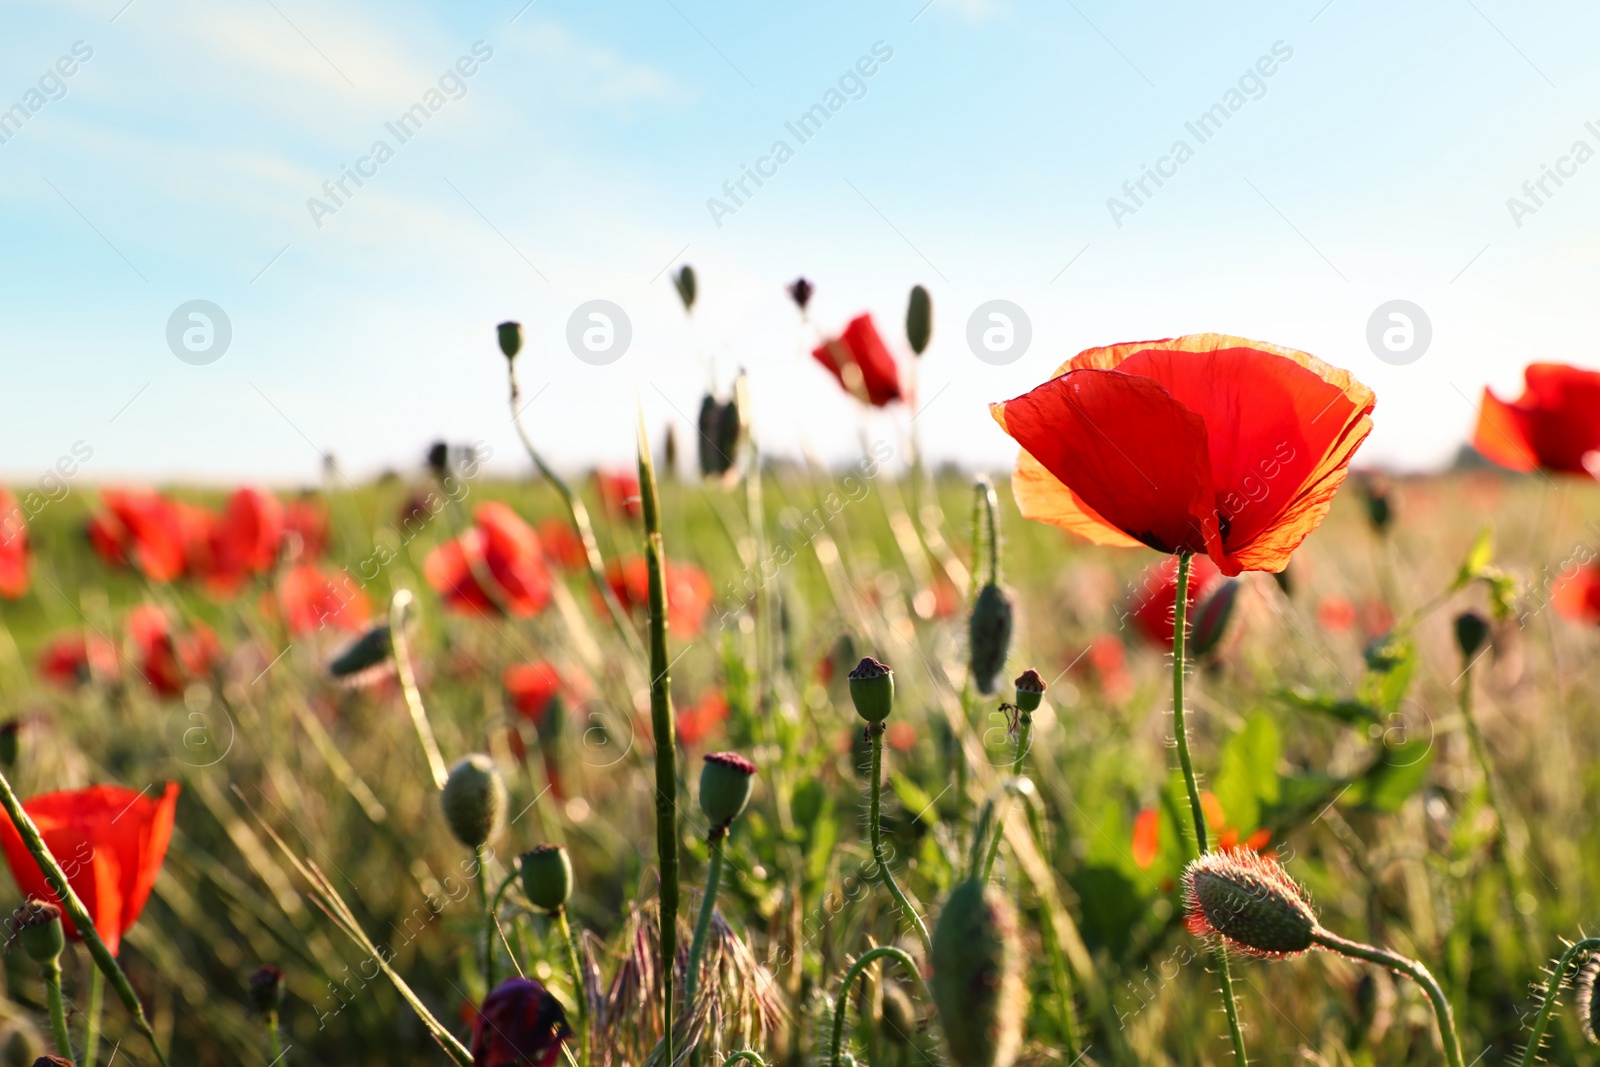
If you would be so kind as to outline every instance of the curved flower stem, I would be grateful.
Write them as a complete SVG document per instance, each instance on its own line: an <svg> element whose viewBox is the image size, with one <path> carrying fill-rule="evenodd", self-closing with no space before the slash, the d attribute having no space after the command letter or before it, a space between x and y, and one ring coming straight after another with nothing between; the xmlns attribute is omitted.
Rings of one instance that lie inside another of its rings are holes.
<svg viewBox="0 0 1600 1067"><path fill-rule="evenodd" d="M390 634L397 672L406 703L436 786L441 791L444 787L448 774L418 689L404 631L405 615L414 598L410 591L402 589L395 593L390 606Z"/></svg>
<svg viewBox="0 0 1600 1067"><path fill-rule="evenodd" d="M634 628L605 578L603 561L585 505L558 474L547 465L535 447L521 420L520 393L516 370L516 359L510 359L508 365L512 421L528 455L541 475L548 481L562 499L572 526L582 545L591 582L605 605L613 625L631 653L635 662L644 662L645 651ZM643 454L647 454L648 446L642 444Z"/></svg>
<svg viewBox="0 0 1600 1067"><path fill-rule="evenodd" d="M1318 946L1347 957L1377 964L1409 977L1419 985L1429 1000L1435 1015L1446 1060L1450 1067L1463 1067L1464 1062L1453 1019L1453 1013L1447 998L1427 968L1420 963L1394 953L1368 945L1342 938L1318 926L1312 933L1312 942ZM1559 980L1562 968L1558 969L1552 980ZM1547 1019L1549 1013L1541 1012L1541 1018Z"/></svg>
<svg viewBox="0 0 1600 1067"><path fill-rule="evenodd" d="M43 840L35 824L23 808L8 779L0 772L0 805L6 812L74 927L81 935L97 967L110 981L120 1000L133 1018L137 1028L147 1039L158 1062L164 1067L169 1065L134 989L96 929L83 903L71 886L66 875Z"/></svg>
<svg viewBox="0 0 1600 1067"><path fill-rule="evenodd" d="M829 1061L830 1067L839 1067L845 1018L851 986L868 965L880 958L890 958L901 964L914 979L919 994L927 1003L932 1001L924 982L911 957L901 949L891 946L878 946L862 954L846 972L835 1002Z"/></svg>
<svg viewBox="0 0 1600 1067"><path fill-rule="evenodd" d="M758 1067L766 1067L765 1062L759 1054L752 1050L738 1050L730 1055L723 1061L722 1067L729 1067L742 1061L751 1063Z"/></svg>
<svg viewBox="0 0 1600 1067"><path fill-rule="evenodd" d="M590 1060L590 1044L591 1040L587 989L566 909L562 907L554 914L563 939L574 988L574 998L578 1006L580 1051L579 1060L581 1067L588 1067Z"/></svg>
<svg viewBox="0 0 1600 1067"><path fill-rule="evenodd" d="M1178 568L1174 615L1173 648L1173 709L1176 744L1190 806L1198 855L1208 852L1208 839L1203 808L1189 748L1184 703L1185 654L1187 623L1187 603L1192 554L1184 551L1178 555ZM1232 986L1229 960L1225 946L1219 941L1215 949L1214 956L1236 1063L1244 1067L1248 1062L1236 1000Z"/></svg>
<svg viewBox="0 0 1600 1067"><path fill-rule="evenodd" d="M684 993L684 1001L691 1010L697 990L702 957L720 883L724 859L721 835L709 841L709 859L704 896L694 932L688 962Z"/></svg>
<svg viewBox="0 0 1600 1067"><path fill-rule="evenodd" d="M57 1052L61 1057L70 1061L73 1056L70 1034L66 1020L61 985L61 971L59 962L51 961L40 965L47 988L47 997L53 1034Z"/></svg>
<svg viewBox="0 0 1600 1067"><path fill-rule="evenodd" d="M869 824L873 857L882 883L894 898L913 926L928 954L932 954L931 938L925 925L898 885L884 856L882 842L880 820L880 806L883 734L886 727L881 723L867 727L871 751L871 775Z"/></svg>
<svg viewBox="0 0 1600 1067"><path fill-rule="evenodd" d="M1580 960L1584 954L1600 949L1600 937L1584 938L1570 946L1551 970L1543 993L1541 1007L1536 1017L1520 1063L1520 1067L1532 1067L1538 1060L1543 1037L1557 1002L1557 996L1569 967L1575 960Z"/></svg>

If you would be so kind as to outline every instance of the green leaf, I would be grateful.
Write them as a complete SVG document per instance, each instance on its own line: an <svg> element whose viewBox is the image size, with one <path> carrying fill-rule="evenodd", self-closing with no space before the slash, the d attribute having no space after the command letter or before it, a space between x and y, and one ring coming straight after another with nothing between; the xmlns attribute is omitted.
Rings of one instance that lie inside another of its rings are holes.
<svg viewBox="0 0 1600 1067"><path fill-rule="evenodd" d="M1289 707L1324 715L1349 724L1381 722L1381 716L1377 710L1358 700L1338 697L1330 694L1320 694L1302 686L1278 691L1272 694L1273 699Z"/></svg>
<svg viewBox="0 0 1600 1067"><path fill-rule="evenodd" d="M1374 640L1367 648L1365 655L1368 671L1358 690L1358 698L1383 716L1394 713L1409 688L1418 664L1418 655L1415 643L1392 633Z"/></svg>
<svg viewBox="0 0 1600 1067"><path fill-rule="evenodd" d="M1432 739L1410 740L1388 747L1384 760L1374 766L1351 786L1343 798L1345 802L1359 807L1382 812L1396 812L1424 783L1432 758Z"/></svg>
<svg viewBox="0 0 1600 1067"><path fill-rule="evenodd" d="M1280 791L1277 767L1281 752L1281 740L1277 726L1268 715L1257 713L1248 720L1244 728L1232 737L1223 748L1213 790L1224 812L1228 824L1246 834L1258 827L1262 807L1277 803Z"/></svg>
<svg viewBox="0 0 1600 1067"><path fill-rule="evenodd" d="M895 773L890 776L890 786L906 811L908 818L915 818L925 823L930 827L937 827L940 822L934 800L914 781L902 774Z"/></svg>
<svg viewBox="0 0 1600 1067"><path fill-rule="evenodd" d="M1486 525L1480 532L1457 573L1452 589L1457 590L1464 588L1483 573L1493 560L1493 534L1492 527Z"/></svg>

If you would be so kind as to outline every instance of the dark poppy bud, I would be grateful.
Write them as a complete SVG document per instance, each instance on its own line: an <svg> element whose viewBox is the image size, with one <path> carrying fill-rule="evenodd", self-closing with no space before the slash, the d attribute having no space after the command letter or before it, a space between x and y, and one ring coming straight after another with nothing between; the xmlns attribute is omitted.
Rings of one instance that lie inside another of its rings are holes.
<svg viewBox="0 0 1600 1067"><path fill-rule="evenodd" d="M250 975L248 982L249 994L252 1006L257 1013L265 1015L277 1013L281 1009L284 999L283 971L274 965L263 965Z"/></svg>
<svg viewBox="0 0 1600 1067"><path fill-rule="evenodd" d="M862 659L856 668L848 675L850 694L854 705L859 715L871 725L881 724L888 716L892 709L894 687L891 667L869 656Z"/></svg>
<svg viewBox="0 0 1600 1067"><path fill-rule="evenodd" d="M810 300L814 292L814 287L805 277L799 277L787 287L787 291L802 313L806 312Z"/></svg>
<svg viewBox="0 0 1600 1067"><path fill-rule="evenodd" d="M1026 669L1015 681L1016 705L1021 711L1031 713L1039 707L1047 687L1045 682L1035 669Z"/></svg>
<svg viewBox="0 0 1600 1067"><path fill-rule="evenodd" d="M714 835L725 829L746 808L752 793L756 766L744 757L732 752L724 752L705 755L700 784L699 802L702 810L712 827Z"/></svg>
<svg viewBox="0 0 1600 1067"><path fill-rule="evenodd" d="M1275 858L1244 849L1208 853L1191 862L1183 873L1183 891L1186 904L1186 924L1191 933L1206 939L1220 937L1235 949L1264 958L1283 958L1309 950L1318 927L1316 915L1303 889L1282 868Z"/></svg>
<svg viewBox="0 0 1600 1067"><path fill-rule="evenodd" d="M449 445L444 441L436 441L429 448L426 458L426 464L435 476L441 479L447 475L449 470Z"/></svg>
<svg viewBox="0 0 1600 1067"><path fill-rule="evenodd" d="M1215 649L1225 634L1236 604L1241 584L1237 579L1226 579L1216 585L1196 608L1190 636L1192 652L1197 657L1203 657Z"/></svg>
<svg viewBox="0 0 1600 1067"><path fill-rule="evenodd" d="M536 980L514 976L505 980L485 998L473 1024L472 1063L477 1067L550 1067L560 1058L560 1046L574 1035L559 1001Z"/></svg>
<svg viewBox="0 0 1600 1067"><path fill-rule="evenodd" d="M45 1055L37 1058L31 1067L74 1067L73 1061L54 1055Z"/></svg>
<svg viewBox="0 0 1600 1067"><path fill-rule="evenodd" d="M1028 993L1023 978L1022 946L1015 912L1005 894L996 886L973 877L954 887L945 904L933 936L931 990L954 1067L1010 1067L1020 1047Z"/></svg>
<svg viewBox="0 0 1600 1067"><path fill-rule="evenodd" d="M678 440L676 426L669 422L665 431L663 451L663 470L669 474L676 471L678 462Z"/></svg>
<svg viewBox="0 0 1600 1067"><path fill-rule="evenodd" d="M691 311L697 295L696 276L691 266L685 264L672 277L677 292L686 311Z"/></svg>
<svg viewBox="0 0 1600 1067"><path fill-rule="evenodd" d="M999 585L989 582L981 588L969 620L970 662L974 683L979 693L991 696L996 690L996 681L1004 667L1013 628L1013 609L1011 599Z"/></svg>
<svg viewBox="0 0 1600 1067"><path fill-rule="evenodd" d="M573 883L573 874L569 855L562 846L543 844L522 854L519 863L520 880L525 894L534 906L552 913L561 911L570 899Z"/></svg>
<svg viewBox="0 0 1600 1067"><path fill-rule="evenodd" d="M0 724L0 766L9 769L15 765L17 759L19 747L19 735L21 723L20 719L12 719Z"/></svg>
<svg viewBox="0 0 1600 1067"><path fill-rule="evenodd" d="M932 320L931 298L927 290L921 285L917 285L911 290L906 319L906 331L908 342L914 353L920 356L925 350L931 338Z"/></svg>
<svg viewBox="0 0 1600 1067"><path fill-rule="evenodd" d="M462 758L451 769L441 795L441 806L452 832L461 843L476 850L497 833L503 821L508 801L506 788L490 757L479 753Z"/></svg>
<svg viewBox="0 0 1600 1067"><path fill-rule="evenodd" d="M15 932L29 958L42 965L54 964L65 948L65 937L61 919L61 909L55 904L32 897L18 909L13 918Z"/></svg>
<svg viewBox="0 0 1600 1067"><path fill-rule="evenodd" d="M887 981L882 988L882 1007L880 1021L880 1033L892 1044L899 1046L909 1046L917 1028L917 1018L915 1008L910 998L898 984Z"/></svg>
<svg viewBox="0 0 1600 1067"><path fill-rule="evenodd" d="M702 475L709 478L725 475L734 466L741 428L740 415L735 401L721 402L709 392L703 399L698 418L699 444L699 464Z"/></svg>
<svg viewBox="0 0 1600 1067"><path fill-rule="evenodd" d="M499 345L503 353L508 360L514 359L520 351L523 345L523 333L521 324L513 321L508 321L500 323L497 328Z"/></svg>
<svg viewBox="0 0 1600 1067"><path fill-rule="evenodd" d="M393 649L390 626L381 624L370 629L344 648L328 665L328 673L334 679L345 682L353 682L357 678L384 666L389 662Z"/></svg>
<svg viewBox="0 0 1600 1067"><path fill-rule="evenodd" d="M1365 478L1360 482L1362 498L1365 504L1369 523L1378 534L1385 534L1393 521L1393 512L1391 490L1387 481L1380 478Z"/></svg>
<svg viewBox="0 0 1600 1067"><path fill-rule="evenodd" d="M1471 660L1490 636L1490 626L1487 620L1475 612L1468 611L1457 616L1454 621L1455 640L1464 660Z"/></svg>

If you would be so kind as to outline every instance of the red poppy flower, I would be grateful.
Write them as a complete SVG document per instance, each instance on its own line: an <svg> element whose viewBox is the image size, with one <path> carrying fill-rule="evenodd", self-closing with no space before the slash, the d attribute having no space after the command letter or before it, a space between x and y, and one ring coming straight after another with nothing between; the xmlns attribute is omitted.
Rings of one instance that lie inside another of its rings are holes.
<svg viewBox="0 0 1600 1067"><path fill-rule="evenodd" d="M535 531L508 506L498 502L485 502L476 510L476 525L455 539L435 548L425 560L424 571L428 583L444 598L448 607L458 612L505 613L519 617L532 616L544 608L551 600L551 581Z"/></svg>
<svg viewBox="0 0 1600 1067"><path fill-rule="evenodd" d="M562 1044L571 1038L572 1032L559 1001L536 980L519 977L505 979L488 995L473 1020L472 1067L550 1067L557 1062Z"/></svg>
<svg viewBox="0 0 1600 1067"><path fill-rule="evenodd" d="M1142 870L1151 867L1158 856L1160 820L1159 813L1155 808L1141 810L1135 818L1132 837L1132 857L1136 866Z"/></svg>
<svg viewBox="0 0 1600 1067"><path fill-rule="evenodd" d="M1518 471L1542 470L1595 476L1600 470L1600 373L1560 364L1536 363L1524 368L1525 389L1523 395L1513 402L1502 401L1486 388L1473 441L1474 448L1497 464Z"/></svg>
<svg viewBox="0 0 1600 1067"><path fill-rule="evenodd" d="M139 490L106 490L101 493L104 510L89 519L88 532L91 544L107 563L118 566L131 563L153 582L171 581L183 574L187 561L184 519L175 505L155 492Z"/></svg>
<svg viewBox="0 0 1600 1067"><path fill-rule="evenodd" d="M642 497L637 474L627 470L609 471L597 470L594 475L601 504L606 513L614 516L636 519L642 515Z"/></svg>
<svg viewBox="0 0 1600 1067"><path fill-rule="evenodd" d="M94 679L111 680L119 676L118 652L113 642L96 634L84 631L57 635L48 642L38 659L38 671L42 678L55 684L71 688Z"/></svg>
<svg viewBox="0 0 1600 1067"><path fill-rule="evenodd" d="M712 591L710 579L703 571L691 565L675 563L669 560L665 566L665 577L669 627L684 639L693 639L703 631L705 617L711 605ZM644 610L649 606L649 571L647 561L639 555L608 564L606 577L614 596L628 610Z"/></svg>
<svg viewBox="0 0 1600 1067"><path fill-rule="evenodd" d="M293 533L299 540L298 558L313 559L320 557L326 552L329 541L330 516L327 506L317 497L308 494L291 501L283 510L283 529L285 534Z"/></svg>
<svg viewBox="0 0 1600 1067"><path fill-rule="evenodd" d="M541 546L547 557L563 570L575 570L587 566L587 556L581 540L566 521L556 517L548 517L537 524L537 536Z"/></svg>
<svg viewBox="0 0 1600 1067"><path fill-rule="evenodd" d="M9 489L0 486L0 597L16 599L26 595L29 587L29 534L26 517L15 496Z"/></svg>
<svg viewBox="0 0 1600 1067"><path fill-rule="evenodd" d="M95 928L113 955L119 952L121 937L139 917L157 878L172 834L179 784L168 781L160 798L112 785L43 794L29 799L22 805L93 920ZM60 904L10 818L0 812L0 845L22 896ZM74 940L82 937L66 914L62 916L64 930Z"/></svg>
<svg viewBox="0 0 1600 1067"><path fill-rule="evenodd" d="M136 658L136 667L157 694L166 697L179 697L188 681L208 674L221 659L221 647L213 631L202 623L196 623L185 633L175 635L168 612L158 605L146 603L137 607L129 614L126 625Z"/></svg>
<svg viewBox="0 0 1600 1067"><path fill-rule="evenodd" d="M506 668L502 680L503 686L514 708L533 725L539 726L552 701L565 685L560 673L554 665L546 662L513 665Z"/></svg>
<svg viewBox="0 0 1600 1067"><path fill-rule="evenodd" d="M365 593L345 571L328 572L314 564L301 563L286 568L278 581L277 598L285 625L291 637L300 637L324 628L353 632L364 630L370 618L370 605Z"/></svg>
<svg viewBox="0 0 1600 1067"><path fill-rule="evenodd" d="M1206 554L1229 576L1248 570L1281 571L1300 542L1323 520L1356 448L1370 432L1374 395L1350 375L1303 352L1221 335L1205 334L1086 350L1057 370L1057 376L1024 396L990 406L993 417L1022 447L1013 481L1013 493L1024 516L1059 525L1097 544L1153 547L1162 552Z"/></svg>
<svg viewBox="0 0 1600 1067"><path fill-rule="evenodd" d="M1551 601L1558 613L1565 618L1586 625L1600 624L1600 565L1588 564L1571 573L1559 575L1552 591Z"/></svg>
<svg viewBox="0 0 1600 1067"><path fill-rule="evenodd" d="M243 488L232 494L220 518L215 521L210 531L211 583L217 590L230 592L249 575L267 572L275 565L284 532L284 509L276 497L257 489Z"/></svg>
<svg viewBox="0 0 1600 1067"><path fill-rule="evenodd" d="M696 704L679 709L675 719L679 743L686 747L692 747L705 740L727 720L730 708L727 699L721 692L713 690L706 693Z"/></svg>
<svg viewBox="0 0 1600 1067"><path fill-rule="evenodd" d="M1170 649L1173 643L1177 594L1177 560L1170 557L1147 569L1129 604L1128 616L1142 636L1159 648ZM1192 625L1196 605L1220 575L1217 567L1204 557L1198 557L1192 562L1187 592L1186 616Z"/></svg>
<svg viewBox="0 0 1600 1067"><path fill-rule="evenodd" d="M846 391L876 407L882 407L902 398L897 365L878 333L870 314L864 313L850 321L843 333L836 339L826 341L812 352L813 357L833 374Z"/></svg>
<svg viewBox="0 0 1600 1067"><path fill-rule="evenodd" d="M1349 629L1356 622L1356 608L1348 599L1341 597L1329 597L1322 600L1317 607L1317 617L1320 624L1326 629L1332 632L1342 632Z"/></svg>

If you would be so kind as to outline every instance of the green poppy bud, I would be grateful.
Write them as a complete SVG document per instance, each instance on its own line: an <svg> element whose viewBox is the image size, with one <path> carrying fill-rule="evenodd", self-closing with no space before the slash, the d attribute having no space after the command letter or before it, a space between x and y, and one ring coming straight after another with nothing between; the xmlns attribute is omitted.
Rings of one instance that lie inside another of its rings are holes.
<svg viewBox="0 0 1600 1067"><path fill-rule="evenodd" d="M699 802L702 810L712 827L712 835L719 835L746 807L752 794L756 767L750 761L735 753L724 752L705 755L700 784Z"/></svg>
<svg viewBox="0 0 1600 1067"><path fill-rule="evenodd" d="M697 292L696 277L692 267L684 264L672 277L676 289L686 311L690 311L695 301Z"/></svg>
<svg viewBox="0 0 1600 1067"><path fill-rule="evenodd" d="M1011 599L999 585L989 582L981 588L969 620L970 661L974 684L980 694L991 695L996 691L996 681L1004 667L1013 628L1013 609Z"/></svg>
<svg viewBox="0 0 1600 1067"><path fill-rule="evenodd" d="M252 1005L256 1012L265 1015L276 1013L281 1009L284 1000L283 971L278 967L271 965L262 965L249 978L249 994Z"/></svg>
<svg viewBox="0 0 1600 1067"><path fill-rule="evenodd" d="M975 877L956 885L945 904L933 937L931 990L954 1067L1007 1067L1014 1062L1021 1042L1028 993L1022 978L1023 959L1015 910L999 888Z"/></svg>
<svg viewBox="0 0 1600 1067"><path fill-rule="evenodd" d="M37 899L30 899L16 912L13 920L17 936L29 958L42 965L50 965L56 963L65 947L65 937L61 919L61 909L55 904Z"/></svg>
<svg viewBox="0 0 1600 1067"><path fill-rule="evenodd" d="M1490 637L1490 628L1488 622L1481 615L1470 611L1458 615L1454 621L1454 631L1456 642L1464 660L1471 660Z"/></svg>
<svg viewBox="0 0 1600 1067"><path fill-rule="evenodd" d="M882 723L892 711L894 685L891 667L868 656L862 659L858 665L849 675L849 687L852 700L859 715L870 724L877 725Z"/></svg>
<svg viewBox="0 0 1600 1067"><path fill-rule="evenodd" d="M1205 938L1221 937L1227 944L1246 953L1265 958L1280 958L1299 954L1310 948L1319 923L1304 890L1284 871L1276 859L1245 849L1207 853L1189 864L1183 875L1183 891L1186 903L1186 925L1192 934Z"/></svg>
<svg viewBox="0 0 1600 1067"><path fill-rule="evenodd" d="M1043 695L1046 690L1046 684L1036 670L1031 668L1024 671L1014 682L1016 694L1016 705L1022 712L1031 713L1041 705Z"/></svg>
<svg viewBox="0 0 1600 1067"><path fill-rule="evenodd" d="M506 788L490 757L479 753L462 758L451 770L441 795L441 805L447 821L455 837L469 848L475 849L483 845L497 833L504 819L508 801Z"/></svg>
<svg viewBox="0 0 1600 1067"><path fill-rule="evenodd" d="M523 333L521 324L513 321L508 321L500 323L497 328L499 345L503 353L508 360L514 359L520 351L523 345Z"/></svg>
<svg viewBox="0 0 1600 1067"><path fill-rule="evenodd" d="M931 299L927 290L922 285L917 285L911 290L906 319L906 332L908 341L914 353L920 356L925 350L931 337L932 320Z"/></svg>
<svg viewBox="0 0 1600 1067"><path fill-rule="evenodd" d="M1216 648L1225 634L1236 604L1241 584L1237 579L1226 579L1218 584L1196 608L1190 636L1190 646L1194 656L1203 657Z"/></svg>
<svg viewBox="0 0 1600 1067"><path fill-rule="evenodd" d="M0 724L0 766L9 769L15 765L18 756L19 736L21 721L17 719L12 719Z"/></svg>
<svg viewBox="0 0 1600 1067"><path fill-rule="evenodd" d="M570 899L573 883L573 874L569 855L562 846L543 844L521 855L519 865L520 880L525 894L536 907L552 913L561 911Z"/></svg>
<svg viewBox="0 0 1600 1067"><path fill-rule="evenodd" d="M388 624L381 624L370 629L344 648L328 665L328 673L333 679L344 682L352 682L386 665L392 654L391 630Z"/></svg>

